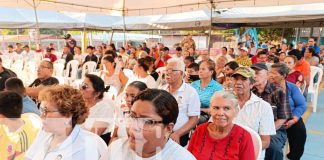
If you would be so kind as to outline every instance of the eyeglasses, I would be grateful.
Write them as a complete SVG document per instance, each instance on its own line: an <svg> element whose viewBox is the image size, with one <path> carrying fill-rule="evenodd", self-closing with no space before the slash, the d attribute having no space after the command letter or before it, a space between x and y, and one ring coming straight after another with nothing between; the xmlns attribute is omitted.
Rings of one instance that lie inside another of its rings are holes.
<svg viewBox="0 0 324 160"><path fill-rule="evenodd" d="M82 83L80 87L80 89L85 90L86 90L90 87L85 83Z"/></svg>
<svg viewBox="0 0 324 160"><path fill-rule="evenodd" d="M163 123L163 121L157 121L145 118L140 118L135 116L134 114L130 113L129 114L127 118L126 117L126 122L127 128L136 128L140 130L149 131L151 131L155 126L157 124Z"/></svg>
<svg viewBox="0 0 324 160"><path fill-rule="evenodd" d="M43 106L40 106L40 110L41 116L42 114L45 118L46 117L48 113L59 112L58 110L48 110L46 106L42 107Z"/></svg>
<svg viewBox="0 0 324 160"><path fill-rule="evenodd" d="M52 69L50 67L44 66L39 66L38 69L41 70L46 68L47 69Z"/></svg>
<svg viewBox="0 0 324 160"><path fill-rule="evenodd" d="M166 69L165 72L169 73L177 71L181 71L182 70L177 70L170 68L168 69Z"/></svg>

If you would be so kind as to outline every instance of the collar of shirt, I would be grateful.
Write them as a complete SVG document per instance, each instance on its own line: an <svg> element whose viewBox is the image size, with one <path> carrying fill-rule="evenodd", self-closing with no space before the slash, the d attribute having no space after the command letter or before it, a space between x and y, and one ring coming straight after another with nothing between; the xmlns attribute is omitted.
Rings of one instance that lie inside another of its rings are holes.
<svg viewBox="0 0 324 160"><path fill-rule="evenodd" d="M253 104L260 101L261 98L260 98L257 96L252 92L251 93L250 99L243 105L246 106L252 104Z"/></svg>
<svg viewBox="0 0 324 160"><path fill-rule="evenodd" d="M275 89L274 90L274 85L268 81L267 82L267 83L265 87L263 92L261 93L260 94L260 95L265 92L268 94L272 93ZM259 92L258 92L256 87L253 87L252 91L255 93L259 94Z"/></svg>
<svg viewBox="0 0 324 160"><path fill-rule="evenodd" d="M180 87L176 92L183 92L185 89L185 83L186 82L182 81L182 85ZM166 84L164 88L163 86L163 89L169 91L167 92L171 92L169 90L169 84L167 84L167 86Z"/></svg>
<svg viewBox="0 0 324 160"><path fill-rule="evenodd" d="M79 125L75 125L75 126L72 131L71 133L65 141L64 139L64 142L56 148L58 149L59 150L60 150L67 147L71 147L70 146L75 140L79 134L80 130L80 126ZM55 148L54 150L56 150Z"/></svg>

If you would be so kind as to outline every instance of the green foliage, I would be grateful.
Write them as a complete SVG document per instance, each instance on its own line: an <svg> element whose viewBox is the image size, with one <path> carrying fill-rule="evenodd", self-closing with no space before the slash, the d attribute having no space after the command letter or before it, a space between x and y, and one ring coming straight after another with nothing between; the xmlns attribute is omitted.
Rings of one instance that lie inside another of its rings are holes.
<svg viewBox="0 0 324 160"><path fill-rule="evenodd" d="M280 42L282 39L283 38L288 38L293 36L294 34L294 29L292 28L284 28L286 29L280 28L257 28L258 36L259 41L263 41L261 42L268 41L276 41Z"/></svg>
<svg viewBox="0 0 324 160"><path fill-rule="evenodd" d="M41 34L54 35L58 36L63 35L63 30L59 29L40 29L40 32Z"/></svg>

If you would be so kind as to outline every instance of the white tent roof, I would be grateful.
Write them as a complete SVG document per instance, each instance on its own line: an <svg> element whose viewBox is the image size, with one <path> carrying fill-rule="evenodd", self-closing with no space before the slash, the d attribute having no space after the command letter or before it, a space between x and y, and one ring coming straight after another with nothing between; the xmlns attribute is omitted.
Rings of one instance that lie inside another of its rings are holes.
<svg viewBox="0 0 324 160"><path fill-rule="evenodd" d="M210 0L35 0L37 9L52 10L59 11L82 12L90 13L91 12L102 12L107 14L116 15L122 15L123 7L124 6L126 15L129 16L157 15L163 14L178 13L189 11L202 10L210 8ZM324 1L322 0L213 0L214 7L219 9L224 8L250 7L253 6L278 6L294 4L300 4L319 3ZM33 8L33 0L0 0L0 6L23 8Z"/></svg>
<svg viewBox="0 0 324 160"><path fill-rule="evenodd" d="M22 9L4 8L0 8L0 15L2 15L0 19L0 28L36 28L36 22L34 12L32 9ZM62 28L66 29L73 28L83 28L84 24L77 20L64 15L57 12L49 11L38 11L39 27L42 28Z"/></svg>

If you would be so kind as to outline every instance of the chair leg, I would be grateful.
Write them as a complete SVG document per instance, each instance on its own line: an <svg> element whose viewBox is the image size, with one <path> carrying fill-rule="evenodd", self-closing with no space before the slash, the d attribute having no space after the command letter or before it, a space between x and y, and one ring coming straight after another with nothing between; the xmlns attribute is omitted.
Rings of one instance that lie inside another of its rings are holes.
<svg viewBox="0 0 324 160"><path fill-rule="evenodd" d="M315 96L313 98L312 105L313 109L313 112L316 112L317 105L318 93L316 93L312 96Z"/></svg>

